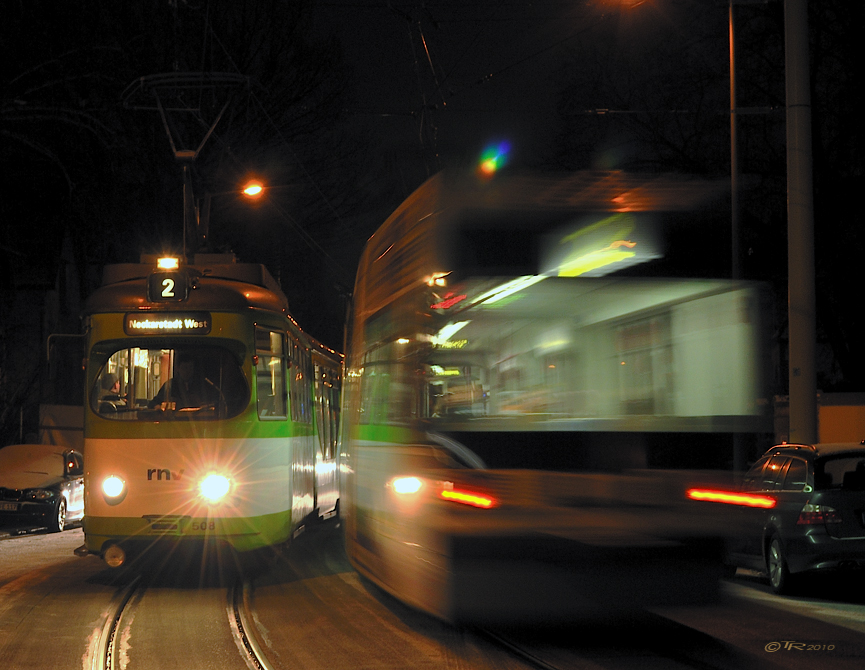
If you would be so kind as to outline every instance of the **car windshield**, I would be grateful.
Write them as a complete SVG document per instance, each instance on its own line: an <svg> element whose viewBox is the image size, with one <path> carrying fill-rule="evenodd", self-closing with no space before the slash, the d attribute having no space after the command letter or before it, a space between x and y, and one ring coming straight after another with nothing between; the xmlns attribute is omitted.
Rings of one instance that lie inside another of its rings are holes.
<svg viewBox="0 0 865 670"><path fill-rule="evenodd" d="M234 353L220 346L185 346L152 348L129 347L113 351L102 367L91 389L91 406L94 412L107 419L149 421L182 419L211 420L228 418L239 414L249 402L249 387Z"/></svg>
<svg viewBox="0 0 865 670"><path fill-rule="evenodd" d="M820 490L832 489L855 490L865 490L865 451L858 453L846 454L818 459L815 464L815 489Z"/></svg>

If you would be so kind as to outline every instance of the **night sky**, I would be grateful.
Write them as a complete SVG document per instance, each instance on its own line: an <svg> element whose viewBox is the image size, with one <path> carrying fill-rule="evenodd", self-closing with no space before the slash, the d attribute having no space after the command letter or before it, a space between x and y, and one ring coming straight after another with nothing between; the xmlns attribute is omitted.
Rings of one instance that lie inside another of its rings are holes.
<svg viewBox="0 0 865 670"><path fill-rule="evenodd" d="M730 173L727 4L697 0L478 0L351 0L324 2L142 0L135 2L6 2L0 33L0 161L5 178L1 203L3 399L14 404L22 395L13 379L30 373L15 368L23 332L75 332L79 327L77 305L94 287L106 262L137 262L139 254L177 249L182 238L182 178L157 112L124 106L124 90L141 76L182 71L228 72L249 77L250 86L239 92L194 165L196 196L214 192L210 242L215 250L233 250L243 262L264 262L281 282L299 322L327 344L340 349L345 303L362 245L393 209L429 176L441 170L471 169L489 142L508 142L510 170L615 169L722 177ZM847 200L862 189L863 6L843 0L825 0L811 5L815 196L821 389L860 390L865 386L865 357L858 346L861 318L839 297L862 281L849 260L863 250L861 212L851 213ZM749 187L743 198L744 277L766 281L779 295L776 334L782 359L785 339L786 242L782 2L737 6L738 106L758 111L740 117L742 171ZM20 313L24 293L60 286L73 287L45 323ZM250 174L274 185L267 201L251 208L230 194ZM208 114L219 106L214 96L201 107ZM207 125L192 120L191 137Z"/></svg>

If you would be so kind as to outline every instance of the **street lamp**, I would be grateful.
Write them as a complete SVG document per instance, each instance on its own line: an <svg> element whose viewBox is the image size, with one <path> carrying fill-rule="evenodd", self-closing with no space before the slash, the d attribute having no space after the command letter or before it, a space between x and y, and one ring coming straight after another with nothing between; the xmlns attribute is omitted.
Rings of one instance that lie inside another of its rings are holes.
<svg viewBox="0 0 865 670"><path fill-rule="evenodd" d="M259 199L264 193L265 188L262 183L256 180L249 180L242 190L242 194L248 198L253 199Z"/></svg>
<svg viewBox="0 0 865 670"><path fill-rule="evenodd" d="M228 195L241 196L247 199L254 200L261 198L264 193L266 188L262 182L258 180L249 180L239 189L214 193L206 192L204 198L200 207L196 208L197 222L197 244L195 248L207 246L209 234L209 224L212 198L217 196Z"/></svg>

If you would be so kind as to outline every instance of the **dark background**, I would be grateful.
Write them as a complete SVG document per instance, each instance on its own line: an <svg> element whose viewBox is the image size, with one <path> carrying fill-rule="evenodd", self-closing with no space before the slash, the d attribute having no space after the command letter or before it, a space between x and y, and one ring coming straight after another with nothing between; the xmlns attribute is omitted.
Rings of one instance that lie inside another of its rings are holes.
<svg viewBox="0 0 865 670"><path fill-rule="evenodd" d="M50 333L81 333L80 303L97 286L105 263L138 261L140 254L183 249L182 176L158 112L128 89L141 78L163 73L222 72L248 77L248 85L229 90L192 88L186 95L199 112L171 117L175 142L187 148L197 147L229 93L231 102L191 169L197 198L212 193L211 248L234 251L242 262L263 262L280 281L299 324L327 345L341 349L345 305L362 245L392 210L424 180L441 169L470 169L490 142L509 142L509 170L614 169L724 176L730 171L727 3L702 0L375 1L109 0L3 0L0 36L0 161L4 181L0 201L0 430L5 444L35 430L37 405L46 388L45 341ZM824 391L865 391L858 267L863 254L862 215L856 196L863 191L862 127L865 7L847 0L810 2L818 329L818 387ZM743 278L768 281L777 297L772 317L777 374L772 392L786 394L786 232L783 2L775 1L736 5L741 168L744 178L741 246ZM251 174L273 186L253 207L232 193ZM728 260L731 248L720 246L717 256Z"/></svg>

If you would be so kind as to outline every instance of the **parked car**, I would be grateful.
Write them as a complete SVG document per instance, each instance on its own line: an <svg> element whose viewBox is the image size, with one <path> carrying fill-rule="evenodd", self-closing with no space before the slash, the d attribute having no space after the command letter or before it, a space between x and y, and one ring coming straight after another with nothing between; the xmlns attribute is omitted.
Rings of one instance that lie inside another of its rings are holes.
<svg viewBox="0 0 865 670"><path fill-rule="evenodd" d="M60 531L72 524L81 521L84 515L83 455L76 450L53 445L35 444L17 444L0 448L0 526L45 525L52 531Z"/></svg>
<svg viewBox="0 0 865 670"><path fill-rule="evenodd" d="M820 571L865 567L865 444L859 443L833 444L781 444L770 449L747 471L742 484L743 492L765 497L770 507L742 507L744 533L730 540L728 546L728 560L731 565L766 571L774 592L786 593L808 574Z"/></svg>

